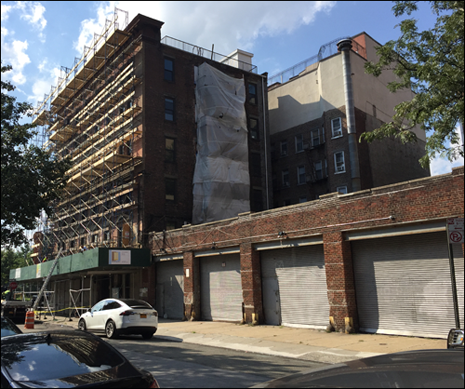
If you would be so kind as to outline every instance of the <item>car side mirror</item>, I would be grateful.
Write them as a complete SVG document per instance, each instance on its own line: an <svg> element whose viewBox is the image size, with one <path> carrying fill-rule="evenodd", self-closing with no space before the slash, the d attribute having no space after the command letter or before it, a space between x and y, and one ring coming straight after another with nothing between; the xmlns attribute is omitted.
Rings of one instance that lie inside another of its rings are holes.
<svg viewBox="0 0 465 389"><path fill-rule="evenodd" d="M464 330L460 329L451 329L449 332L448 337L447 348L459 348L459 347L463 348L464 346Z"/></svg>

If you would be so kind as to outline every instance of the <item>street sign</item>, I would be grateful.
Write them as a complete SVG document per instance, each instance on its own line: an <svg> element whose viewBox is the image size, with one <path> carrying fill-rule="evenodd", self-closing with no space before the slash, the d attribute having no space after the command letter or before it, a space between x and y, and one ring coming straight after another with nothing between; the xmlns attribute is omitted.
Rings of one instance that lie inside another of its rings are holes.
<svg viewBox="0 0 465 389"><path fill-rule="evenodd" d="M463 244L464 242L464 218L451 218L447 220L448 231L447 231L449 243L452 244Z"/></svg>
<svg viewBox="0 0 465 389"><path fill-rule="evenodd" d="M16 289L18 285L16 281L11 281L9 285L9 289L11 290L15 290Z"/></svg>

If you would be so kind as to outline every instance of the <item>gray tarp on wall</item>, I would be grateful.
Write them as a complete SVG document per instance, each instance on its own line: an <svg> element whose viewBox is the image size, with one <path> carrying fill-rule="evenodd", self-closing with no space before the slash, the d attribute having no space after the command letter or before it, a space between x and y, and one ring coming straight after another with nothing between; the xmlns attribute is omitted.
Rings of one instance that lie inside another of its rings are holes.
<svg viewBox="0 0 465 389"><path fill-rule="evenodd" d="M249 179L247 133L247 122L244 104L245 100L245 87L244 80L231 77L214 68L206 63L195 69L196 93L197 153L193 184L193 225L233 217L240 213L250 211L249 192L250 181Z"/></svg>

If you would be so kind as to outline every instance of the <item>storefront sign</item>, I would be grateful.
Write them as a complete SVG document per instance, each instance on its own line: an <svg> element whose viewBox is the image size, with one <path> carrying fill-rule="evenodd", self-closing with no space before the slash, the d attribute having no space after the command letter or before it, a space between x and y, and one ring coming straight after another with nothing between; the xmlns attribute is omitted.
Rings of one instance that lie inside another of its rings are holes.
<svg viewBox="0 0 465 389"><path fill-rule="evenodd" d="M131 263L131 251L129 250L109 250L109 264L112 265L130 265Z"/></svg>

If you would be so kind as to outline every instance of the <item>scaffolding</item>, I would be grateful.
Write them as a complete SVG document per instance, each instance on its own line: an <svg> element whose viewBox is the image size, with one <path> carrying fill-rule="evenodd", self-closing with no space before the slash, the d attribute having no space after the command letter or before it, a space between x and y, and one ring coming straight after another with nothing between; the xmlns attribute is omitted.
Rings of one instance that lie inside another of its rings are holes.
<svg viewBox="0 0 465 389"><path fill-rule="evenodd" d="M75 58L73 68L62 67L57 83L37 106L34 112L34 123L39 126L37 142L58 159L69 157L73 164L67 172L66 186L60 199L53 204L53 214L39 218L39 231L34 234L33 259L35 264L53 258L60 249L67 255L95 247L139 247L141 241L138 218L139 214L137 201L139 172L142 162L142 108L141 77L137 74L136 57L141 48L141 40L133 38L125 29L128 24L128 13L116 8L112 20L107 20L101 34L95 34L92 44L84 49L82 57Z"/></svg>

